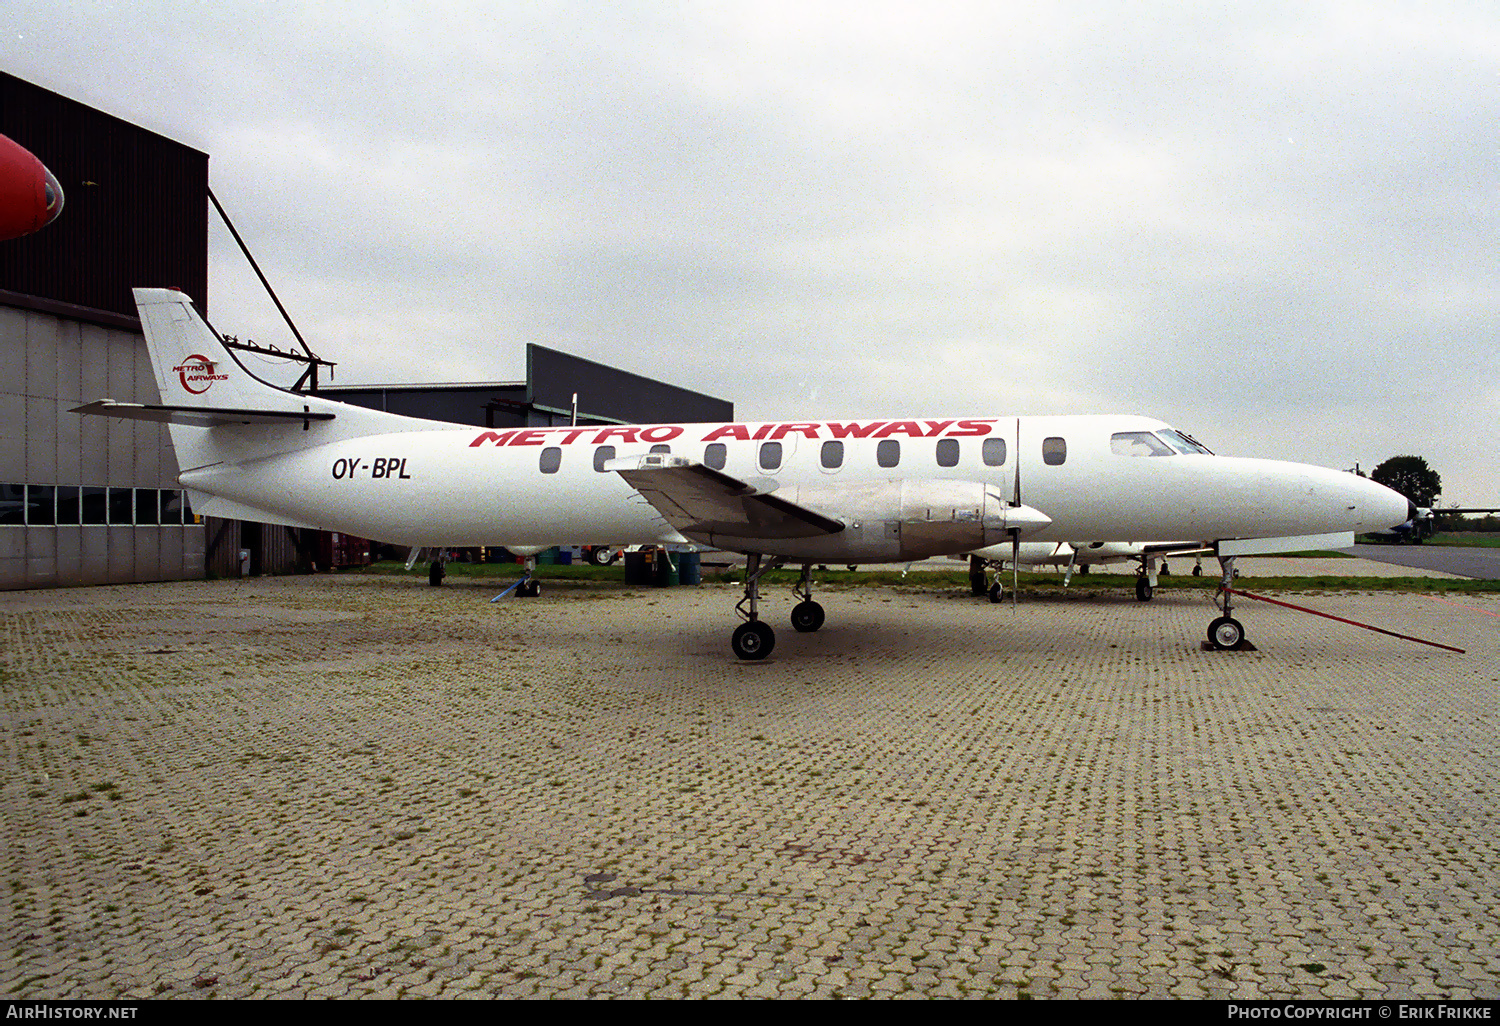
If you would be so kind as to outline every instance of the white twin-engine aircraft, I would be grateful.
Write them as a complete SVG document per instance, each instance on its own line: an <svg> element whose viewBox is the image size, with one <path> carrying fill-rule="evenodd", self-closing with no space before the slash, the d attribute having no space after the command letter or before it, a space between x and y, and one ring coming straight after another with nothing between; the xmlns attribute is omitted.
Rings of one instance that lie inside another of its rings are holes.
<svg viewBox="0 0 1500 1026"><path fill-rule="evenodd" d="M1310 465L1217 456L1159 421L1133 415L544 427L484 430L380 412L278 388L246 372L179 290L139 289L134 292L163 402L156 407L99 400L77 412L167 422L181 470L179 480L201 514L341 532L417 547L505 546L524 555L557 544L695 544L746 554L747 574L732 651L742 659L763 659L774 646L774 633L758 616L758 581L788 561L803 566L791 620L798 631L816 631L825 615L810 593L811 568L818 563L905 562L1030 541L1205 539L1221 559L1229 582L1235 555L1352 544L1352 532L1390 528L1409 519L1407 499L1362 477ZM1244 638L1225 593L1208 637L1219 648L1237 647Z"/></svg>

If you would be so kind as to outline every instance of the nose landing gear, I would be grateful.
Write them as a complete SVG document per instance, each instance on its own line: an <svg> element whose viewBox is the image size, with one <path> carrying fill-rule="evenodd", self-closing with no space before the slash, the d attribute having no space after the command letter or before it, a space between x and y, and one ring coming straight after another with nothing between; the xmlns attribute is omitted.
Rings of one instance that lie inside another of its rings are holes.
<svg viewBox="0 0 1500 1026"><path fill-rule="evenodd" d="M1240 622L1232 617L1232 588L1235 575L1233 555L1220 558L1223 575L1221 584L1216 594L1216 603L1219 607L1222 615L1212 620L1207 629L1208 642L1213 649L1220 651L1238 650L1247 646L1244 629Z"/></svg>

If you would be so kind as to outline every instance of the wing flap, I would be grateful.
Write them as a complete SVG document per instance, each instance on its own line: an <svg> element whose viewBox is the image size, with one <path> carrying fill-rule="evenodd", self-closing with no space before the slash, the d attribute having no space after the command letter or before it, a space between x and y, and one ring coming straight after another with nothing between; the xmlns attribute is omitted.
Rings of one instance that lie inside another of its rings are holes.
<svg viewBox="0 0 1500 1026"><path fill-rule="evenodd" d="M811 538L837 533L845 529L845 523L758 489L749 484L696 462L672 456L653 455L605 462L604 469L615 471L645 498L675 528L688 537L751 538Z"/></svg>

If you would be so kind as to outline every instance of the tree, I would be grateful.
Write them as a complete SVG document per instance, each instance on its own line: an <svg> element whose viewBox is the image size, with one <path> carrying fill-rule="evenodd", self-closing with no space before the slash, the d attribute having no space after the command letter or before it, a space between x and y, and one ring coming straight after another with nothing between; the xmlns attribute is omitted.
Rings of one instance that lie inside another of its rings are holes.
<svg viewBox="0 0 1500 1026"><path fill-rule="evenodd" d="M1401 455L1389 458L1374 468L1370 475L1371 479L1402 494L1419 507L1431 508L1441 493L1441 476L1429 467L1424 458L1411 455Z"/></svg>

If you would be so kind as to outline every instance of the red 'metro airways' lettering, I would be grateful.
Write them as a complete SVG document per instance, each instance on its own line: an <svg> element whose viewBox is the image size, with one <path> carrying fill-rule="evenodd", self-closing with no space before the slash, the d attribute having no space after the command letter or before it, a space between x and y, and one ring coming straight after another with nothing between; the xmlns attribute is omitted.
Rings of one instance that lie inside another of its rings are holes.
<svg viewBox="0 0 1500 1026"><path fill-rule="evenodd" d="M789 435L800 435L809 439L884 438L901 435L913 438L989 436L995 426L992 418L959 420L824 422L775 422L756 425L737 423L712 426L701 438L702 443L731 439L745 441L764 439L779 440ZM536 427L484 431L475 436L468 447L495 446L521 446L622 443L627 444L667 442L682 436L685 430L683 425L630 425L597 427Z"/></svg>

